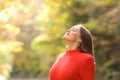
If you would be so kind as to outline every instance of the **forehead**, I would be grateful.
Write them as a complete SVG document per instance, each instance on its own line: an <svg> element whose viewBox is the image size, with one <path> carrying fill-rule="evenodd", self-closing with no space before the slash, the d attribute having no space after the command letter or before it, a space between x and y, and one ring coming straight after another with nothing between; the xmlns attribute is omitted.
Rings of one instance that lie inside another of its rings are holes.
<svg viewBox="0 0 120 80"><path fill-rule="evenodd" d="M70 28L74 29L80 30L80 25L76 25Z"/></svg>

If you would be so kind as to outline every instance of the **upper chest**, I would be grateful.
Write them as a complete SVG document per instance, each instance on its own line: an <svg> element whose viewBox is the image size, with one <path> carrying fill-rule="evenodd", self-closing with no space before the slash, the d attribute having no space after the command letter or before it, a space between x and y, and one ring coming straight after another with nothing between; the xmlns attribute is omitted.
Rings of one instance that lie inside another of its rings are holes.
<svg viewBox="0 0 120 80"><path fill-rule="evenodd" d="M73 77L74 75L74 77L78 75L77 72L77 68L80 68L79 63L83 62L80 60L82 59L77 58L80 56L76 55L69 55L71 56L67 55L63 55L61 58L56 61L53 67L54 75L58 76L61 80L71 80Z"/></svg>

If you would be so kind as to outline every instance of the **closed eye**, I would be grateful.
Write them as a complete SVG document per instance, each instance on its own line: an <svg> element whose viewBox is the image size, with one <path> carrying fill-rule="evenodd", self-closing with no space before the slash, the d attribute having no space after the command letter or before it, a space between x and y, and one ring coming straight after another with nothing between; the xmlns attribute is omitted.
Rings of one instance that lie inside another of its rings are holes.
<svg viewBox="0 0 120 80"><path fill-rule="evenodd" d="M77 29L73 29L71 30L75 32L76 30Z"/></svg>

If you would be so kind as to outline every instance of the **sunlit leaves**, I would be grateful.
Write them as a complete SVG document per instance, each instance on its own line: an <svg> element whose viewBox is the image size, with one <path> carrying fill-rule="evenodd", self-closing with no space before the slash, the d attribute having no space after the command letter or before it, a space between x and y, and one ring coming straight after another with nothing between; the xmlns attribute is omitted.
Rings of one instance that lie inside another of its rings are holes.
<svg viewBox="0 0 120 80"><path fill-rule="evenodd" d="M102 0L95 0L95 5L102 6L110 5L114 3L114 1L112 0L104 0L106 1Z"/></svg>
<svg viewBox="0 0 120 80"><path fill-rule="evenodd" d="M36 20L41 22L42 23L43 21L43 23L48 21L49 20L48 17L50 16L48 16L50 8L50 7L46 5L42 5L41 7L41 11L39 11L35 18L36 18ZM44 21L43 20L44 18Z"/></svg>
<svg viewBox="0 0 120 80"><path fill-rule="evenodd" d="M97 21L93 20L91 20L83 25L85 26L85 27L91 31L91 32L95 30L99 27L101 26L98 26Z"/></svg>
<svg viewBox="0 0 120 80"><path fill-rule="evenodd" d="M22 48L19 46L23 45L19 42L16 42L12 41L10 42L6 42L2 43L4 42L0 43L1 47L0 45L0 51L13 52L11 51L15 52L13 51L17 52L22 51Z"/></svg>
<svg viewBox="0 0 120 80"><path fill-rule="evenodd" d="M3 27L0 28L0 30L3 30L7 32L11 32L17 34L18 34L20 33L20 29L17 27L13 25L9 24L4 24Z"/></svg>
<svg viewBox="0 0 120 80"><path fill-rule="evenodd" d="M2 22L3 23L8 21L9 16L7 14L1 13L0 14L0 22Z"/></svg>
<svg viewBox="0 0 120 80"><path fill-rule="evenodd" d="M20 28L16 25L20 25L17 23L20 23L20 20L23 21L18 14L22 8L23 11L23 5L20 3L14 1L8 0L1 0L0 3L1 6L0 7L0 32L1 32L0 37L0 75L6 77L4 78L8 78L10 76L9 73L12 69L12 64L13 66L12 62L13 58L13 53L21 52L24 49L20 46L24 45L21 43L22 42L16 41L16 37L20 32ZM24 12L27 12L26 8L24 8Z"/></svg>

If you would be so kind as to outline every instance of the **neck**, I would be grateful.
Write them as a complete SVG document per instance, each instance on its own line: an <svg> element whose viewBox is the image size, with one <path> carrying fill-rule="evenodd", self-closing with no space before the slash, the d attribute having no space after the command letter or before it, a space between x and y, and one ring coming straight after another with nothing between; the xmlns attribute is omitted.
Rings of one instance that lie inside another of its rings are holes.
<svg viewBox="0 0 120 80"><path fill-rule="evenodd" d="M77 50L79 45L79 43L77 42L75 43L68 43L66 46L67 50Z"/></svg>

